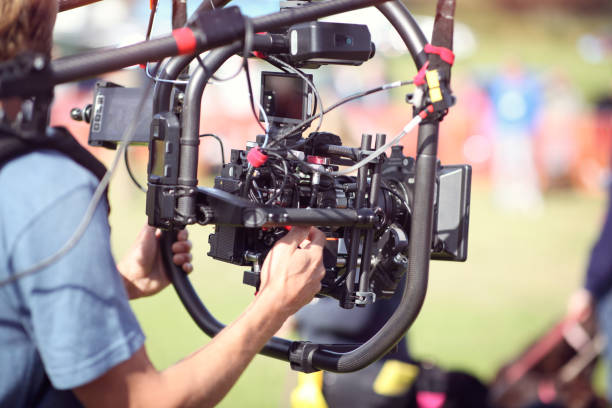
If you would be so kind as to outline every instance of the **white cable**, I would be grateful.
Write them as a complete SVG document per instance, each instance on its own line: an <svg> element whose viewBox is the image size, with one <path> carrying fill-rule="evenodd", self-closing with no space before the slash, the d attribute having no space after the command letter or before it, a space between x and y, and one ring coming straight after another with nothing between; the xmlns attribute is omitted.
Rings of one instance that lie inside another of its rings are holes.
<svg viewBox="0 0 612 408"><path fill-rule="evenodd" d="M389 142L377 149L366 157L354 165L349 167L345 169L334 172L326 173L333 176L337 176L349 174L358 169L369 163L385 152L389 147L398 143L402 138L416 127L422 120L421 115L416 115L402 130L396 137Z"/></svg>
<svg viewBox="0 0 612 408"><path fill-rule="evenodd" d="M256 104L260 112L263 117L266 130L264 142L262 145L262 149L266 147L269 140L269 136L270 126L268 118L266 113L261 103L253 98L254 103Z"/></svg>
<svg viewBox="0 0 612 408"><path fill-rule="evenodd" d="M145 63L145 73L147 77L156 82L168 83L178 85L187 85L189 81L183 80L175 80L163 79L158 77L154 77L150 74L149 69L149 63ZM163 69L159 70L163 72Z"/></svg>

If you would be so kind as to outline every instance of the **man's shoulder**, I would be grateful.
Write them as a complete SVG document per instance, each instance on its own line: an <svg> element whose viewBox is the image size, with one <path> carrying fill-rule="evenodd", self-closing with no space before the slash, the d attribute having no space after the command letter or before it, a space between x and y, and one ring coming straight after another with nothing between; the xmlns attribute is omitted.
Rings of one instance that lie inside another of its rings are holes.
<svg viewBox="0 0 612 408"><path fill-rule="evenodd" d="M49 150L40 150L23 155L12 160L0 169L0 189L1 193L0 206L0 223L4 225L5 233L16 233L50 208L55 206L76 193L85 200L92 195L98 182L97 178L89 171L61 153ZM66 214L70 213L71 209L65 208Z"/></svg>
<svg viewBox="0 0 612 408"><path fill-rule="evenodd" d="M40 150L23 155L12 160L0 169L0 188L2 192L3 202L19 202L21 206L24 201L39 206L43 206L75 189L87 187L95 188L98 182L96 178L92 173L63 154L50 150Z"/></svg>
<svg viewBox="0 0 612 408"><path fill-rule="evenodd" d="M0 170L0 182L10 184L28 182L32 185L38 185L51 183L59 185L74 185L91 182L95 183L97 178L89 171L64 154L51 150L45 149L28 153L14 159L5 164Z"/></svg>

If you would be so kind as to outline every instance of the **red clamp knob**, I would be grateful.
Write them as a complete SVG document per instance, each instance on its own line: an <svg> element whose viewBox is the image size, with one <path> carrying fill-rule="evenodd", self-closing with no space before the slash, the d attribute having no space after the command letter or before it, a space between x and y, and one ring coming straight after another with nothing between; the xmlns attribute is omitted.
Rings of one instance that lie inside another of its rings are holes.
<svg viewBox="0 0 612 408"><path fill-rule="evenodd" d="M251 149L250 149L248 154L247 155L247 159L250 164L254 167L257 168L264 164L267 160L268 156L261 151L259 147L255 147Z"/></svg>

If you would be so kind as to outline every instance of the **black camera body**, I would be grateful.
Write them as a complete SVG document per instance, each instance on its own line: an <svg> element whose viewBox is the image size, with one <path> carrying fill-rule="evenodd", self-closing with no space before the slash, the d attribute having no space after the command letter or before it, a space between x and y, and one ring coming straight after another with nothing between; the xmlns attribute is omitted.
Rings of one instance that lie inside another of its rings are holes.
<svg viewBox="0 0 612 408"><path fill-rule="evenodd" d="M247 160L248 150L232 150L230 162L224 165L221 175L215 178L215 188L262 204L290 208L329 209L358 209L359 184L356 176L332 176L325 174L337 169L338 164L348 164L346 156L365 154L369 152L342 146L338 136L328 133L316 133L308 136L307 142L299 150L290 152L286 158L271 158L263 165L254 170ZM372 274L368 291L375 294L376 298L387 298L394 294L401 275L406 271L414 186L415 159L404 155L402 146L394 146L389 157L381 156L381 172L380 191L372 208L378 219L376 226L370 229L373 233L371 258ZM465 261L467 257L471 169L469 165L437 167L434 231L431 247L431 259ZM286 227L255 228L227 225L216 225L214 233L209 236L210 250L207 254L215 259L241 266L251 266L251 270L244 273L244 283L258 287L259 281L259 269L263 260L276 241L287 233ZM319 227L325 232L327 239L324 255L325 276L322 282L321 295L342 299L349 257L348 248L351 248L352 227ZM366 182L365 191L371 191L372 176ZM280 161L285 161L288 172L284 173ZM373 198L367 192L363 198L368 202ZM252 144L249 149L256 148L257 144ZM361 257L360 263L366 261Z"/></svg>
<svg viewBox="0 0 612 408"><path fill-rule="evenodd" d="M244 150L232 150L229 163L223 165L221 175L215 178L214 188L249 201L258 206L312 211L351 210L357 212L367 209L374 215L375 223L361 229L352 225L332 226L323 222L318 224L327 237L323 260L326 272L319 295L330 296L340 300L340 305L347 308L392 296L407 266L412 211L414 204L415 160L404 155L402 146L392 146L390 155L383 154L359 169L357 175L338 174L339 166L352 166L385 144L386 136L377 134L373 145L372 135L363 135L360 149L343 146L339 136L325 132L314 132L303 139L299 130L300 123L311 115L313 97L306 80L294 73L262 72L261 89L261 104L271 126L267 135L261 135ZM431 259L465 261L467 257L467 248L471 179L470 165L442 166L438 162L434 202ZM207 255L218 260L252 268L244 273L243 282L258 288L261 264L276 241L286 234L288 225L254 228L226 223L216 225L214 233L209 236L210 250ZM260 163L250 160L252 149L259 158L266 157ZM358 286L354 296L347 292ZM298 126L292 133L292 126Z"/></svg>

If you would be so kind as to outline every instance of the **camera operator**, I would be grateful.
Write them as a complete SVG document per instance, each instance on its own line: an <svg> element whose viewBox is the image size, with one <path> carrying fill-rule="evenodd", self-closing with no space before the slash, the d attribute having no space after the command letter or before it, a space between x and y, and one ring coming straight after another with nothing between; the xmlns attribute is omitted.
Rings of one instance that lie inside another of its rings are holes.
<svg viewBox="0 0 612 408"><path fill-rule="evenodd" d="M288 317L309 301L320 289L323 275L322 252L325 241L323 233L314 228L294 228L275 245L263 264L260 290L254 301L237 320L221 332L205 347L168 369L158 372L150 362L144 347L144 337L127 299L155 294L168 285L161 263L154 229L145 227L127 257L116 266L110 251L107 202L98 207L83 236L67 254L38 272L0 286L0 406L94 406L213 406L223 398L251 360ZM35 150L0 165L0 283L28 269L59 249L76 229L98 183L94 173L65 155L51 150ZM5 61L26 50L49 54L57 6L56 0L0 0L0 61ZM191 256L186 232L180 232L173 247L175 263L189 273ZM20 108L21 100L1 100L3 126L15 120ZM0 139L9 136L3 130Z"/></svg>

